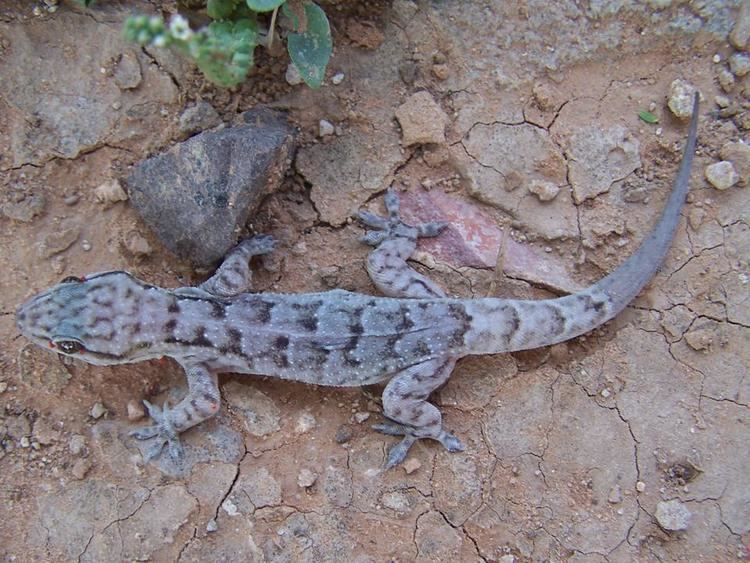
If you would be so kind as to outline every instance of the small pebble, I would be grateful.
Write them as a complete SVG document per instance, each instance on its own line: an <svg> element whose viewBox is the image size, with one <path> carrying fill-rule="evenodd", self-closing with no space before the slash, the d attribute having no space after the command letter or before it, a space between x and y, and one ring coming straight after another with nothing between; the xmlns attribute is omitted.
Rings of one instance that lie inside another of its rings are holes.
<svg viewBox="0 0 750 563"><path fill-rule="evenodd" d="M623 499L621 488L617 483L611 490L608 496L608 502L612 504L617 504L621 503Z"/></svg>
<svg viewBox="0 0 750 563"><path fill-rule="evenodd" d="M640 493L644 492L646 488L645 482L639 481L636 484L636 491Z"/></svg>
<svg viewBox="0 0 750 563"><path fill-rule="evenodd" d="M344 424L339 427L336 432L335 437L335 441L339 444L348 443L351 439L353 434L351 426Z"/></svg>
<svg viewBox="0 0 750 563"><path fill-rule="evenodd" d="M237 506L231 501L232 500L228 498L223 501L221 506L224 511L230 516L236 516L240 513Z"/></svg>
<svg viewBox="0 0 750 563"><path fill-rule="evenodd" d="M408 496L401 491L392 491L383 494L381 498L382 505L389 509L402 514L407 512L411 509L411 504Z"/></svg>
<svg viewBox="0 0 750 563"><path fill-rule="evenodd" d="M84 479L87 473L91 467L91 461L88 459L78 459L74 464L71 470L72 475L77 479L80 480Z"/></svg>
<svg viewBox="0 0 750 563"><path fill-rule="evenodd" d="M534 179L528 187L529 192L537 196L540 201L550 201L556 197L560 191L560 187L551 182L535 180Z"/></svg>
<svg viewBox="0 0 750 563"><path fill-rule="evenodd" d="M28 436L23 436L20 440L20 445L22 448L26 448L30 447L31 442Z"/></svg>
<svg viewBox="0 0 750 563"><path fill-rule="evenodd" d="M367 420L370 416L370 413L366 412L358 412L354 414L354 420L358 423L360 424Z"/></svg>
<svg viewBox="0 0 750 563"><path fill-rule="evenodd" d="M418 470L421 466L421 462L415 458L408 458L403 465L404 469L407 474L411 474Z"/></svg>
<svg viewBox="0 0 750 563"><path fill-rule="evenodd" d="M723 68L718 71L717 78L721 87L725 92L729 92L734 87L735 83L735 77L727 68Z"/></svg>
<svg viewBox="0 0 750 563"><path fill-rule="evenodd" d="M317 422L314 416L310 412L306 412L301 414L298 418L295 431L299 434L302 434L310 431L316 426Z"/></svg>
<svg viewBox="0 0 750 563"><path fill-rule="evenodd" d="M131 231L126 235L124 243L128 251L137 256L147 256L152 253L152 249L146 238L136 231Z"/></svg>
<svg viewBox="0 0 750 563"><path fill-rule="evenodd" d="M343 72L338 72L332 76L331 80L332 84L337 85L341 84L344 80L345 76Z"/></svg>
<svg viewBox="0 0 750 563"><path fill-rule="evenodd" d="M128 196L117 179L113 179L100 185L94 189L94 194L98 202L106 205L110 205L118 202L127 200Z"/></svg>
<svg viewBox="0 0 750 563"><path fill-rule="evenodd" d="M725 108L729 106L731 102L729 98L727 96L721 95L717 95L714 100L715 100L716 105L720 107L721 108Z"/></svg>
<svg viewBox="0 0 750 563"><path fill-rule="evenodd" d="M71 454L76 455L80 455L84 451L85 445L85 437L79 434L74 434L71 438L68 445L69 450Z"/></svg>
<svg viewBox="0 0 750 563"><path fill-rule="evenodd" d="M705 169L705 176L709 183L715 188L719 190L725 190L736 184L739 180L739 176L731 162L727 161L721 161L707 166Z"/></svg>
<svg viewBox="0 0 750 563"><path fill-rule="evenodd" d="M8 383L4 381L0 381L0 394L5 392L8 388Z"/></svg>
<svg viewBox="0 0 750 563"><path fill-rule="evenodd" d="M80 200L80 194L73 194L66 197L65 197L63 201L65 205L72 206L77 204Z"/></svg>
<svg viewBox="0 0 750 563"><path fill-rule="evenodd" d="M75 243L80 234L79 228L66 228L52 232L45 236L39 248L40 257L49 258L67 249Z"/></svg>
<svg viewBox="0 0 750 563"><path fill-rule="evenodd" d="M606 399L610 397L611 395L611 393L609 389L605 388L600 392L601 397Z"/></svg>
<svg viewBox="0 0 750 563"><path fill-rule="evenodd" d="M303 81L302 77L297 67L293 63L289 63L285 75L285 79L289 85L300 85Z"/></svg>
<svg viewBox="0 0 750 563"><path fill-rule="evenodd" d="M717 53L717 54L714 55L712 59L714 63L718 63L721 62L721 55Z"/></svg>
<svg viewBox="0 0 750 563"><path fill-rule="evenodd" d="M431 71L433 76L439 80L447 80L450 76L450 67L446 64L440 63L442 64L433 64Z"/></svg>
<svg viewBox="0 0 750 563"><path fill-rule="evenodd" d="M107 413L107 410L101 402L96 402L92 407L90 411L90 416L95 419L99 419Z"/></svg>
<svg viewBox="0 0 750 563"><path fill-rule="evenodd" d="M658 523L661 528L667 531L678 531L687 530L691 516L690 512L684 504L679 499L671 499L673 500L659 502L656 507L655 516Z"/></svg>
<svg viewBox="0 0 750 563"><path fill-rule="evenodd" d="M692 116L693 102L694 95L697 90L695 86L681 79L676 79L671 83L667 105L674 115L679 118L688 118Z"/></svg>
<svg viewBox="0 0 750 563"><path fill-rule="evenodd" d="M122 103L118 101L116 101L112 103L111 106L113 110L120 110L122 107Z"/></svg>
<svg viewBox="0 0 750 563"><path fill-rule="evenodd" d="M305 468L301 470L298 476L297 481L298 485L302 488L308 488L313 486L317 479L318 475L310 470Z"/></svg>
<svg viewBox="0 0 750 563"><path fill-rule="evenodd" d="M140 401L130 400L127 404L127 408L126 406L128 420L132 421L136 421L142 419L145 415L145 411L143 406Z"/></svg>
<svg viewBox="0 0 750 563"><path fill-rule="evenodd" d="M729 63L731 72L738 77L744 76L750 72L750 56L743 53L735 53L729 57Z"/></svg>
<svg viewBox="0 0 750 563"><path fill-rule="evenodd" d="M326 120L320 120L319 125L319 136L321 137L328 136L334 134L335 130L333 124Z"/></svg>
<svg viewBox="0 0 750 563"><path fill-rule="evenodd" d="M218 529L218 525L215 519L211 518L208 522L206 526L206 531L209 533L216 532Z"/></svg>
<svg viewBox="0 0 750 563"><path fill-rule="evenodd" d="M81 246L84 251L89 251L93 248L92 247L91 243L87 240L83 239L81 243Z"/></svg>

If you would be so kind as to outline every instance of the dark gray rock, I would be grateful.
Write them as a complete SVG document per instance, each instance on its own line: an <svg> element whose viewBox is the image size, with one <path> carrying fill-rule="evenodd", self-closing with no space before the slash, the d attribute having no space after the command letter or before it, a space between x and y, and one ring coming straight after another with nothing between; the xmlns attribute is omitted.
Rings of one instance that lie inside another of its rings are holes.
<svg viewBox="0 0 750 563"><path fill-rule="evenodd" d="M204 132L176 145L167 152L139 163L127 181L129 196L133 206L166 246L178 256L200 266L208 266L220 259L237 241L237 235L264 196L277 188L291 160L294 144L294 130L280 113L260 107L244 114L245 124L214 132Z"/></svg>

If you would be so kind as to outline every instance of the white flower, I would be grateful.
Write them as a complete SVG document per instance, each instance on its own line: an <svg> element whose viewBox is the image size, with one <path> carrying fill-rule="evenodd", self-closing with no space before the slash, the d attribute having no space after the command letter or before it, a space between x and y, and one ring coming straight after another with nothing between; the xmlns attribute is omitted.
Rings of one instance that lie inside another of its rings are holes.
<svg viewBox="0 0 750 563"><path fill-rule="evenodd" d="M188 21L183 16L176 14L171 17L169 24L169 29L172 36L176 39L184 41L188 41L192 37L193 33L189 26Z"/></svg>
<svg viewBox="0 0 750 563"><path fill-rule="evenodd" d="M155 36L152 41L152 44L157 47L164 47L166 44L166 36L162 34L158 34L160 35Z"/></svg>

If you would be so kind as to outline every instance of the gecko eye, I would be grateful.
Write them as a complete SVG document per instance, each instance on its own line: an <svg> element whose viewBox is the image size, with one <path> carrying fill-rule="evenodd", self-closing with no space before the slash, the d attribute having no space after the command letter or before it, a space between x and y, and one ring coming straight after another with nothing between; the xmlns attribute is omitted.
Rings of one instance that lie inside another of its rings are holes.
<svg viewBox="0 0 750 563"><path fill-rule="evenodd" d="M58 349L64 353L69 354L73 354L79 352L83 347L79 342L75 341L59 341L55 343L55 344Z"/></svg>
<svg viewBox="0 0 750 563"><path fill-rule="evenodd" d="M83 281L82 278L75 276L68 276L63 279L58 283L79 283Z"/></svg>

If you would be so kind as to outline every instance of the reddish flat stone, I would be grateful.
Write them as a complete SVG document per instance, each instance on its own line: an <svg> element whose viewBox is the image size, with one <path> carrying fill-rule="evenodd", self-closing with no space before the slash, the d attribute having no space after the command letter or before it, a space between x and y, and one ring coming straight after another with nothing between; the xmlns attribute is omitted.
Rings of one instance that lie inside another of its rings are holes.
<svg viewBox="0 0 750 563"><path fill-rule="evenodd" d="M422 189L400 193L402 216L407 223L412 224L433 221L445 221L450 224L439 237L420 239L418 248L431 254L438 260L456 267L466 267L492 269L496 267L499 252L503 245L504 232L497 227L493 220L474 205L438 190L426 191ZM545 252L537 246L519 243L508 237L503 250L502 269L509 276L568 293L580 289L580 285L570 277L565 262L557 255Z"/></svg>
<svg viewBox="0 0 750 563"><path fill-rule="evenodd" d="M450 225L439 237L419 240L420 248L432 254L440 260L458 267L468 267L493 269L496 265L498 253L502 243L503 233L491 219L474 206L452 196L436 190L430 191L419 190L400 194L402 215L407 223L415 224L431 221L446 221Z"/></svg>

